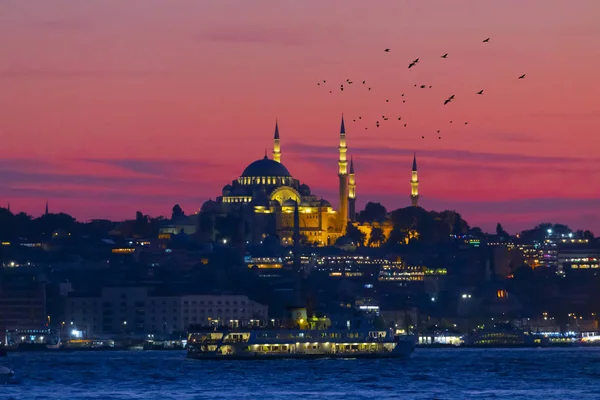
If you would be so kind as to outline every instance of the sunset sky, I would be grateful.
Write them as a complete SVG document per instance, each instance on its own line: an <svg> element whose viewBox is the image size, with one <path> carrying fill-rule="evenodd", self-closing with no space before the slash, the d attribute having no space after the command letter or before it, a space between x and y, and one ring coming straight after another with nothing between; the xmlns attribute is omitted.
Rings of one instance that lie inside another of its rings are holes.
<svg viewBox="0 0 600 400"><path fill-rule="evenodd" d="M86 0L3 0L0 4L0 205L10 202L12 211L40 215L48 199L51 212L67 212L82 220L93 218L133 218L137 209L151 215L168 215L176 202L189 214L241 174L247 163L271 153L275 118L280 120L282 160L291 173L337 207L337 149L341 113L345 115L349 152L355 162L359 210L368 201L381 201L389 210L409 205L411 154L417 152L422 207L435 210L456 209L471 224L492 231L498 221L511 233L542 222L559 222L600 234L600 32L598 0L302 0ZM354 83L341 92L338 87L349 77ZM445 107L442 102L453 93L456 99ZM413 69L406 68L415 57L421 59Z"/></svg>

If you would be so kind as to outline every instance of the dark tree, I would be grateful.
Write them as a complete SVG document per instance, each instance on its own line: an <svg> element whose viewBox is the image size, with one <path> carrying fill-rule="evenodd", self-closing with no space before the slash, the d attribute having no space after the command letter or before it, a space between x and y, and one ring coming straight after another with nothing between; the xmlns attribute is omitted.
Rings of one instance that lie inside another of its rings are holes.
<svg viewBox="0 0 600 400"><path fill-rule="evenodd" d="M64 213L53 214L45 214L32 221L35 236L39 238L47 238L51 236L54 231L60 230L71 233L76 229L76 220L71 216Z"/></svg>
<svg viewBox="0 0 600 400"><path fill-rule="evenodd" d="M359 213L358 220L361 222L377 222L381 223L385 221L387 215L387 211L385 207L379 203L368 202L366 205L364 210Z"/></svg>
<svg viewBox="0 0 600 400"><path fill-rule="evenodd" d="M359 247L360 247L364 246L366 235L351 223L349 222L346 229L346 236Z"/></svg>
<svg viewBox="0 0 600 400"><path fill-rule="evenodd" d="M15 216L8 209L4 208L0 208L0 240L8 240L13 238L16 232L16 225Z"/></svg>
<svg viewBox="0 0 600 400"><path fill-rule="evenodd" d="M229 243L237 242L239 238L240 234L239 229L239 225L241 222L239 216L232 214L228 214L226 215L217 217L215 221L215 227L217 232L216 237L216 241L225 241Z"/></svg>
<svg viewBox="0 0 600 400"><path fill-rule="evenodd" d="M382 228L378 227L373 227L371 231L371 234L369 238L369 245L374 245L378 246L384 243L385 241L385 236L383 231Z"/></svg>
<svg viewBox="0 0 600 400"><path fill-rule="evenodd" d="M505 239L509 238L510 235L505 231L500 223L497 223L496 229L496 233L500 238Z"/></svg>
<svg viewBox="0 0 600 400"><path fill-rule="evenodd" d="M182 209L179 204L177 204L173 206L172 211L172 215L171 219L174 219L185 216L185 215Z"/></svg>
<svg viewBox="0 0 600 400"><path fill-rule="evenodd" d="M478 238L483 238L485 237L485 233L483 232L481 228L477 227L472 227L474 228L469 229L468 234L471 236Z"/></svg>
<svg viewBox="0 0 600 400"><path fill-rule="evenodd" d="M461 236L467 233L469 229L468 224L463 219L460 213L453 210L446 210L438 213L438 219L445 223L448 227L450 231L453 235Z"/></svg>

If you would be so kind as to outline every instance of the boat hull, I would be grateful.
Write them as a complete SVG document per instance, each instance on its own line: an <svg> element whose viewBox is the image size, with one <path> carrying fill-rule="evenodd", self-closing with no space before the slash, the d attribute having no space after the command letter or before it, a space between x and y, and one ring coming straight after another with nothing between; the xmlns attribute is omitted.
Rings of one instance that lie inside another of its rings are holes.
<svg viewBox="0 0 600 400"><path fill-rule="evenodd" d="M403 340L398 342L394 349L390 351L340 352L336 353L328 352L306 353L285 352L277 353L266 353L246 351L244 352L235 352L231 354L224 354L217 351L211 352L202 352L188 351L187 358L191 359L206 360L266 360L289 359L302 359L306 360L319 359L388 359L409 358L416 347L414 340Z"/></svg>

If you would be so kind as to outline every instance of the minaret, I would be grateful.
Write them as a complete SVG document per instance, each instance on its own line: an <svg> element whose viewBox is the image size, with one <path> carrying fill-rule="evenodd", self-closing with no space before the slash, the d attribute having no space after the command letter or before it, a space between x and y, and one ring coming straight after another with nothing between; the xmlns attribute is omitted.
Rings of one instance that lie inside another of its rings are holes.
<svg viewBox="0 0 600 400"><path fill-rule="evenodd" d="M339 156L338 164L339 168L338 177L339 175L339 212L342 236L345 234L348 218L348 185L347 162L346 154L347 150L346 143L346 138L344 120L342 115L340 133Z"/></svg>
<svg viewBox="0 0 600 400"><path fill-rule="evenodd" d="M276 119L276 123L274 137L273 158L274 161L281 162L280 140L280 139L278 127L278 122Z"/></svg>
<svg viewBox="0 0 600 400"><path fill-rule="evenodd" d="M48 202L46 199L45 211L45 215L48 215L49 213L48 206Z"/></svg>
<svg viewBox="0 0 600 400"><path fill-rule="evenodd" d="M355 174L354 169L353 158L351 157L350 163L350 167L348 179L348 188L349 192L348 196L349 216L349 221L354 222L356 215L355 209L356 195L356 189Z"/></svg>
<svg viewBox="0 0 600 400"><path fill-rule="evenodd" d="M410 183L411 185L411 193L410 197L411 199L411 203L413 207L418 207L419 194L418 193L418 185L419 183L417 174L417 170L416 153L414 155L413 161L411 181Z"/></svg>

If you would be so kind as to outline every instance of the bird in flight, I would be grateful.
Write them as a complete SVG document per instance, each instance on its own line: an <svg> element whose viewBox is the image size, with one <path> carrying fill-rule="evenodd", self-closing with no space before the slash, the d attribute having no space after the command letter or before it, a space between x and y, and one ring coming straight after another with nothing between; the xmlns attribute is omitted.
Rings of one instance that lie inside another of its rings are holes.
<svg viewBox="0 0 600 400"><path fill-rule="evenodd" d="M412 62L409 64L408 68L410 68L418 63L419 59L418 57L417 59L416 59Z"/></svg>
<svg viewBox="0 0 600 400"><path fill-rule="evenodd" d="M362 83L363 84L365 84L367 82L363 80Z"/></svg>
<svg viewBox="0 0 600 400"><path fill-rule="evenodd" d="M483 94L483 90L479 90L481 91L477 92L477 94L482 95Z"/></svg>
<svg viewBox="0 0 600 400"><path fill-rule="evenodd" d="M388 52L390 52L390 50L391 49L387 48L383 51Z"/></svg>
<svg viewBox="0 0 600 400"><path fill-rule="evenodd" d="M489 42L490 38L489 37L484 40L483 39L483 43Z"/></svg>
<svg viewBox="0 0 600 400"><path fill-rule="evenodd" d="M524 74L518 77L520 78L517 79L522 79L527 75L525 74Z"/></svg>
<svg viewBox="0 0 600 400"><path fill-rule="evenodd" d="M449 97L449 98L444 101L444 105L445 105L453 100L455 95L453 93L453 95Z"/></svg>
<svg viewBox="0 0 600 400"><path fill-rule="evenodd" d="M442 58L447 58L448 54L449 53L445 53L445 54L440 57Z"/></svg>

